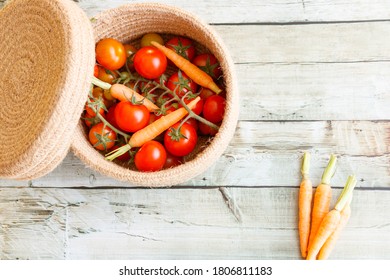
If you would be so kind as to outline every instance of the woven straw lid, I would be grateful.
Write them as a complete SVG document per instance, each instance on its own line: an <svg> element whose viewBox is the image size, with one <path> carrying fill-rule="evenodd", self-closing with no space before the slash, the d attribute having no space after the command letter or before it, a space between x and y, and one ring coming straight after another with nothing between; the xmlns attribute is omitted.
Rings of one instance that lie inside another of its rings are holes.
<svg viewBox="0 0 390 280"><path fill-rule="evenodd" d="M57 166L64 158L68 151L79 119L88 95L94 62L94 42L92 28L88 18L78 6L69 0L12 0L0 12L0 123L2 127L0 135L0 177L15 179L31 179L45 175Z"/></svg>
<svg viewBox="0 0 390 280"><path fill-rule="evenodd" d="M193 178L207 170L213 164L217 161L226 149L234 134L238 119L239 109L239 102L238 91L234 71L234 65L227 49L218 35L210 26L197 17L183 10L170 6L153 3L145 3L143 4L130 4L106 11L97 16L93 21L96 42L103 38L112 37L124 42L134 42L146 33L153 32L164 34L172 34L186 36L200 43L216 56L220 63L223 72L223 76L226 86L226 98L227 102L223 121L219 131L212 141L191 160L174 168L150 173L135 171L104 159L104 156L94 149L87 139L86 131L81 120L76 131L72 148L75 154L89 166L103 174L119 180L129 182L129 186L165 187L188 182Z"/></svg>

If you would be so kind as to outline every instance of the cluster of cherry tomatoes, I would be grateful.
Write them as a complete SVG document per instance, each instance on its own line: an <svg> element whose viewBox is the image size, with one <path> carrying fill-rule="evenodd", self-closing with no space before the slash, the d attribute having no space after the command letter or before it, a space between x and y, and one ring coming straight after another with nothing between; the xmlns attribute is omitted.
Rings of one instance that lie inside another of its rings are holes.
<svg viewBox="0 0 390 280"><path fill-rule="evenodd" d="M205 135L212 136L216 134L223 119L226 103L224 93L216 94L209 89L199 86L184 72L178 68L158 49L150 44L153 40L174 51L198 67L209 75L223 88L222 75L218 60L213 54L207 52L198 53L195 43L189 38L178 36L169 36L165 42L161 35L154 33L147 33L141 39L138 48L130 44L124 44L112 38L103 39L96 44L96 62L94 75L99 80L108 84L122 84L140 94L145 98L153 102L157 109L151 110L146 107L143 101L137 101L131 98L127 100L118 100L110 89L94 85L91 91L89 99L85 107L83 118L88 129L89 140L95 149L107 153L115 150L126 144L131 135L151 124L158 119L184 106L199 95L200 99L192 110L192 114L173 125L156 138L147 142L140 147L132 149L116 158L116 160L127 162L133 162L139 171L156 171L185 163L185 157L193 152L198 142L199 135Z"/></svg>

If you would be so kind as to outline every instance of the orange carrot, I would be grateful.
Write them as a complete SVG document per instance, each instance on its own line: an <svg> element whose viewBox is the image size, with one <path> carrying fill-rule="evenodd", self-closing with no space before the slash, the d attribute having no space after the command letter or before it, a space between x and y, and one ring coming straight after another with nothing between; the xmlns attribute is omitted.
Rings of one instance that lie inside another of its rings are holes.
<svg viewBox="0 0 390 280"><path fill-rule="evenodd" d="M222 91L214 82L211 76L210 76L188 60L178 54L174 51L152 40L151 44L158 49L163 52L166 56L168 58L181 70L187 74L193 81L199 85L210 89L218 94Z"/></svg>
<svg viewBox="0 0 390 280"><path fill-rule="evenodd" d="M335 230L326 241L322 248L321 249L317 257L318 260L323 260L327 259L334 248L336 243L339 238L342 231L348 222L351 215L351 212L350 203L347 203L345 207L343 209L340 214L341 214L340 221Z"/></svg>
<svg viewBox="0 0 390 280"><path fill-rule="evenodd" d="M329 162L323 174L321 182L317 187L315 192L312 213L310 234L308 247L310 247L315 235L316 235L317 231L322 220L329 211L330 203L332 192L330 185L330 181L333 175L334 175L337 159L336 155L331 155Z"/></svg>
<svg viewBox="0 0 390 280"><path fill-rule="evenodd" d="M113 97L121 101L132 101L134 98L134 101L142 103L151 112L159 110L160 108L151 101L138 93L132 89L122 84L113 84L110 89L110 92Z"/></svg>
<svg viewBox="0 0 390 280"><path fill-rule="evenodd" d="M346 184L343 191L338 200L334 209L327 213L323 219L313 240L308 249L307 260L314 260L321 249L330 236L333 234L340 222L341 218L341 212L349 200L353 190L356 184L356 180L355 176L349 176Z"/></svg>
<svg viewBox="0 0 390 280"><path fill-rule="evenodd" d="M105 90L110 90L111 95L115 98L121 101L133 101L141 103L148 108L149 111L151 112L159 110L160 108L151 101L138 93L132 89L122 84L114 84L112 85L108 83L104 82L100 80L93 76L92 83L95 85Z"/></svg>
<svg viewBox="0 0 390 280"><path fill-rule="evenodd" d="M111 161L130 150L131 148L140 147L147 142L154 139L156 137L173 125L178 122L186 116L189 112L183 107L172 112L167 115L163 116L147 126L133 134L127 144L111 152L106 155L106 159ZM196 97L195 99L190 102L187 106L191 109L195 107L197 103L200 99L200 97Z"/></svg>
<svg viewBox="0 0 390 280"><path fill-rule="evenodd" d="M300 185L299 194L299 201L298 205L299 217L299 221L298 226L299 230L300 244L301 254L303 258L306 258L309 238L310 232L310 224L311 216L312 200L313 192L312 183L309 177L310 159L310 154L306 152L304 154L302 166L301 171L302 177L303 177Z"/></svg>

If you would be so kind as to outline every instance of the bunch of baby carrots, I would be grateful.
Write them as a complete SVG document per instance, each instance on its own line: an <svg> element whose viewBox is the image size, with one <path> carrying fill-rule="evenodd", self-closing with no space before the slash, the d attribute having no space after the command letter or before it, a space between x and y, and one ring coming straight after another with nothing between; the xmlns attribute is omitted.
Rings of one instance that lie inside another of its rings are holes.
<svg viewBox="0 0 390 280"><path fill-rule="evenodd" d="M321 181L315 190L313 195L313 186L309 175L310 161L310 154L305 152L303 158L301 171L302 175L302 179L299 191L299 200L298 204L299 222L298 226L299 232L301 254L304 259L311 260L322 260L327 259L334 248L341 232L349 220L351 213L350 203L351 203L353 190L356 184L356 179L354 175L349 176L345 185L334 207L330 211L330 206L332 194L331 181L336 169L337 157L332 154L326 168L323 173Z"/></svg>

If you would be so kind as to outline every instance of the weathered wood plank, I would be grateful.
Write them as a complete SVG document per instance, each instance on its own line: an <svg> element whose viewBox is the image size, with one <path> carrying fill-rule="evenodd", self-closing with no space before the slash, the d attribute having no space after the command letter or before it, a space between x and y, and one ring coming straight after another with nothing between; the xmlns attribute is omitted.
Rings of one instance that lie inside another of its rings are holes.
<svg viewBox="0 0 390 280"><path fill-rule="evenodd" d="M350 24L340 23L336 24L292 25L285 26L271 25L214 26L228 46L235 62L241 97L240 120L363 120L390 119L390 113L386 105L390 103L390 58L387 51L390 47L390 22L367 22ZM103 1L86 1L81 3L87 11L91 6L108 4Z"/></svg>
<svg viewBox="0 0 390 280"><path fill-rule="evenodd" d="M390 46L390 23L370 22L372 23L332 24L284 26L265 25L235 26L215 26L230 50L235 63L241 96L241 120L362 120L389 119L390 113L386 106L390 100L390 58L387 50Z"/></svg>
<svg viewBox="0 0 390 280"><path fill-rule="evenodd" d="M348 23L305 25L249 25L231 26L227 25L215 26L216 31L220 34L230 50L235 63L280 63L284 64L345 63L367 62L378 61L389 61L389 54L386 50L390 44L390 22L365 22L363 23Z"/></svg>
<svg viewBox="0 0 390 280"><path fill-rule="evenodd" d="M236 69L240 92L240 120L329 120L390 120L390 111L387 106L390 102L390 62L373 62L371 63L349 63L277 64L237 64Z"/></svg>
<svg viewBox="0 0 390 280"><path fill-rule="evenodd" d="M208 1L206 0L193 1L189 0L180 1L172 0L164 0L158 2L176 6L184 9L197 15L210 23L281 23L298 22L347 21L381 20L390 18L390 5L388 1L381 0L369 1L360 0L346 1L339 0L333 1L328 0L320 1L313 1L297 0L293 1L279 0L267 0L259 1L245 0L238 2L219 0ZM106 1L84 0L79 0L79 5L86 11L89 16L93 16L104 10L119 6L125 3L148 2L156 2L152 0L114 0Z"/></svg>
<svg viewBox="0 0 390 280"><path fill-rule="evenodd" d="M233 188L229 189L232 197L240 208L243 218L240 224L226 206L218 189L164 189L143 190L109 189L60 189L0 188L0 195L0 259L168 259L172 258L189 259L300 259L297 228L297 188ZM351 219L331 257L333 259L390 259L390 239L381 237L390 235L388 205L390 201L390 192L377 190L373 191L355 190ZM333 192L333 204L341 190L336 188Z"/></svg>
<svg viewBox="0 0 390 280"><path fill-rule="evenodd" d="M376 0L372 1L364 0L354 0L346 2L341 0L306 1L304 0L288 1L284 0L272 0L260 1L244 0L239 3L221 0L215 0L211 1L203 0L196 1L186 0L179 1L173 0L160 0L159 2L164 4L173 5L186 10L198 16L207 22L215 24L232 23L237 23L241 24L246 23L303 23L363 21L371 21L386 20L390 19L390 5L388 1L384 0ZM90 0L73 0L91 17L107 9L114 8L127 3L148 2L156 2L153 0L107 0L102 1ZM0 0L0 9L4 4L7 0Z"/></svg>
<svg viewBox="0 0 390 280"><path fill-rule="evenodd" d="M299 184L300 177L299 168L302 151L307 150L311 151L313 155L312 173L317 183L328 160L330 153L339 154L339 167L333 181L335 185L342 186L349 174L355 173L359 180L359 187L376 188L382 188L390 185L390 158L389 149L390 123L385 121L373 122L369 121L301 122L247 122L241 121L238 126L234 138L224 155L205 173L182 185L199 187L212 186L295 186ZM0 180L0 186L70 187L75 186L97 187L112 186L118 186L129 187L128 183L119 182L101 175L87 167L70 153L63 163L51 173L41 178L29 182L25 181L21 182L10 180Z"/></svg>

